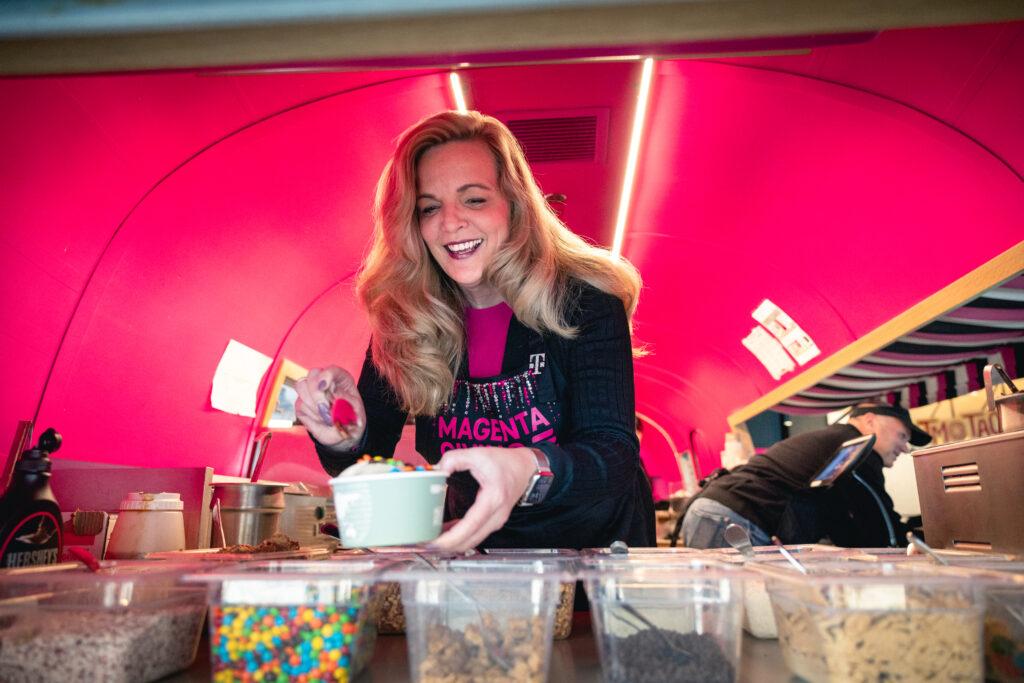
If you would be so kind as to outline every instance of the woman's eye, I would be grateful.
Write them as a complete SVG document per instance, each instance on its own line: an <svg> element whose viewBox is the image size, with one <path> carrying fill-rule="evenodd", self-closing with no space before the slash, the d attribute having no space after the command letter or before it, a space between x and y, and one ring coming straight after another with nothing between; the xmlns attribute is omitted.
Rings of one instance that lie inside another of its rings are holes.
<svg viewBox="0 0 1024 683"><path fill-rule="evenodd" d="M473 206L481 205L485 203L487 199L478 197L476 198L470 198L466 200L466 204Z"/></svg>
<svg viewBox="0 0 1024 683"><path fill-rule="evenodd" d="M427 205L429 206L420 207L419 212L420 216L428 216L432 215L437 212L438 208L436 205Z"/></svg>

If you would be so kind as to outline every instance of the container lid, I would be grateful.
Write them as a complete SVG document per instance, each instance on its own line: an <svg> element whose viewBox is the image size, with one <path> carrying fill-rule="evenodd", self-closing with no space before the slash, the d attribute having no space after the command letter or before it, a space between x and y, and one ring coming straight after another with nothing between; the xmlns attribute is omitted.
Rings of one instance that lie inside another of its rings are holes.
<svg viewBox="0 0 1024 683"><path fill-rule="evenodd" d="M206 567L192 563L183 563L140 561L100 561L100 571L94 572L77 562L52 565L0 570L0 610L16 607L16 601L24 599L26 609L34 607L34 597L59 594L60 599L49 601L49 605L58 607L63 603L73 604L75 595L98 591L104 595L98 606L115 607L139 603L131 597L133 590L137 593L144 588L170 588L178 585L185 574L206 571Z"/></svg>
<svg viewBox="0 0 1024 683"><path fill-rule="evenodd" d="M488 555L515 555L538 556L558 558L569 557L575 558L579 556L579 552L573 549L559 548L486 548L483 552Z"/></svg>
<svg viewBox="0 0 1024 683"><path fill-rule="evenodd" d="M327 603L348 603L364 588L377 582L386 565L375 562L351 562L297 561L260 562L234 566L223 570L185 576L184 581L219 585L220 591L218 601L224 604L238 604L285 605Z"/></svg>
<svg viewBox="0 0 1024 683"><path fill-rule="evenodd" d="M150 493L142 492L130 492L120 503L120 511L147 510L164 511L162 510L179 511L183 510L183 503L179 493L173 492Z"/></svg>

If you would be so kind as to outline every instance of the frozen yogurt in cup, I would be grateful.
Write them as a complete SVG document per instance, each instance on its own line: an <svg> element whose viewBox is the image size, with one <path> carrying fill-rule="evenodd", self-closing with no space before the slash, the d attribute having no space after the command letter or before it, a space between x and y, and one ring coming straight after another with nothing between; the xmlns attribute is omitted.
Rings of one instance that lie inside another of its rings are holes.
<svg viewBox="0 0 1024 683"><path fill-rule="evenodd" d="M391 458L365 456L329 482L332 487L342 546L350 548L376 546L409 545L430 541L441 533L445 498L447 473L435 470L428 465L415 467Z"/></svg>

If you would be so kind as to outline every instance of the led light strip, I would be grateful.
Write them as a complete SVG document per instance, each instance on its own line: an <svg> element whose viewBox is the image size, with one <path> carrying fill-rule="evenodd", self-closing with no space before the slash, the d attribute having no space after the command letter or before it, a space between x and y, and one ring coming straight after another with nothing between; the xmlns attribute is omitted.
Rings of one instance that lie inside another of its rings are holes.
<svg viewBox="0 0 1024 683"><path fill-rule="evenodd" d="M453 71L449 73L450 86L457 110L462 113L467 112L467 108L466 101L460 77L458 73Z"/></svg>
<svg viewBox="0 0 1024 683"><path fill-rule="evenodd" d="M639 87L625 172L611 251L614 258L620 256L625 232L626 222L630 207L640 147L648 102L654 62L653 57L644 59Z"/></svg>

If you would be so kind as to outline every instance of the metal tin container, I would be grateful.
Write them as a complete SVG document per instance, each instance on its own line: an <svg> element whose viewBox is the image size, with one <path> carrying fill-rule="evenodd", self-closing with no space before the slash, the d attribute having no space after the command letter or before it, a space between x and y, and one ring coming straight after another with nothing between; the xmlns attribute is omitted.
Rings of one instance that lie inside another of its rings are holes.
<svg viewBox="0 0 1024 683"><path fill-rule="evenodd" d="M285 507L284 484L266 484L247 482L222 482L213 485L213 499L215 506L219 501L226 545L244 544L255 545L269 538L279 530L281 517Z"/></svg>

